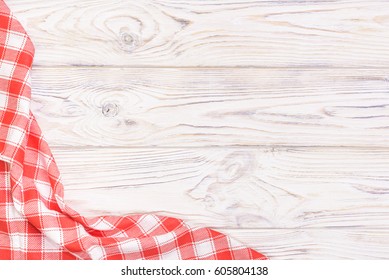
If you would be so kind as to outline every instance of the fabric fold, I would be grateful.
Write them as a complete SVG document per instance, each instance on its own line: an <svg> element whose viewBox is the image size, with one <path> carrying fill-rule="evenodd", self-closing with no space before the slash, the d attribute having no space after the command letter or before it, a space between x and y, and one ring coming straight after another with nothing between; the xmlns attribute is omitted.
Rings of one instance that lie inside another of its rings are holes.
<svg viewBox="0 0 389 280"><path fill-rule="evenodd" d="M122 217L116 216L108 216L92 218L83 217L65 203L60 174L50 149L30 109L31 91L30 75L34 54L34 46L22 26L15 18L4 1L0 0L0 259L123 259L267 259L264 255L239 243L228 236L208 228L190 227L180 219L149 214L130 215Z"/></svg>

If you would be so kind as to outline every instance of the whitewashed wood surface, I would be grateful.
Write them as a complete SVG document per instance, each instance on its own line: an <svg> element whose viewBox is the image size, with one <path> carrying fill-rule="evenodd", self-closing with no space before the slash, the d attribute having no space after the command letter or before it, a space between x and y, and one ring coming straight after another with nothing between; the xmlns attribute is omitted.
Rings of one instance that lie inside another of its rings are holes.
<svg viewBox="0 0 389 280"><path fill-rule="evenodd" d="M28 30L35 39L37 50L36 65L113 65L136 66L142 65L155 66L233 66L331 67L387 67L389 60L389 13L387 0L366 0L358 1L342 0L322 1L280 0L141 0L137 1L125 0L108 1L100 0L8 0L23 19Z"/></svg>
<svg viewBox="0 0 389 280"><path fill-rule="evenodd" d="M53 0L7 0L37 46L33 75L33 110L53 151L62 174L67 202L83 214L89 216L104 214L117 215L145 212L163 214L182 218L192 224L215 228L266 254L272 259L389 259L389 1L347 0L320 1L238 0L157 0L153 1Z"/></svg>
<svg viewBox="0 0 389 280"><path fill-rule="evenodd" d="M76 68L76 69L60 68L36 68L33 74L34 88L33 109L40 123L46 129L45 134L53 145L92 146L147 146L184 147L283 145L290 146L366 146L389 147L389 75L383 70L328 69L324 70L276 69L163 69L128 68L122 69L101 67L97 68Z"/></svg>

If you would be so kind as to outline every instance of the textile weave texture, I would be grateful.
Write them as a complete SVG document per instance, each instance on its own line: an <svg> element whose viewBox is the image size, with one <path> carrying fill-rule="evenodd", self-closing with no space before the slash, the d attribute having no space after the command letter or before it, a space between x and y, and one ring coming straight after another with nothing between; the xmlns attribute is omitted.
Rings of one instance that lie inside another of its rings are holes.
<svg viewBox="0 0 389 280"><path fill-rule="evenodd" d="M47 143L30 109L31 87L30 75L34 54L34 46L22 26L15 18L4 1L0 0L0 259L40 259L44 260L81 259L267 259L264 255L239 243L226 235L207 228L191 227L179 219L149 214L123 216L109 216L90 218L83 217L64 202L63 187L57 166Z"/></svg>

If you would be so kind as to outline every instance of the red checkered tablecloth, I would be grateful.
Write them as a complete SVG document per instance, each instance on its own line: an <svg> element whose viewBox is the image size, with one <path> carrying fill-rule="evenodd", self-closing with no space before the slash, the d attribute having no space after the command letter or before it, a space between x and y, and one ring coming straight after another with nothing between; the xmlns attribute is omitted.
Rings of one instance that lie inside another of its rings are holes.
<svg viewBox="0 0 389 280"><path fill-rule="evenodd" d="M179 219L148 214L124 216L108 216L92 218L85 218L65 204L63 196L63 187L58 169L52 154L30 109L31 82L30 73L34 55L34 46L21 25L15 18L4 2L0 0L0 259L160 259L267 259L264 255L246 247L225 235L210 229L190 227Z"/></svg>

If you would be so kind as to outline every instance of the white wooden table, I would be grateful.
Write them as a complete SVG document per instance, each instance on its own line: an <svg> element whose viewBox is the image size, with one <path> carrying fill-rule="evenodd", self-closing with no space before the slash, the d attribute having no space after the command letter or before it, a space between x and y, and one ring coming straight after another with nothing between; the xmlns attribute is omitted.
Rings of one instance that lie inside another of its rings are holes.
<svg viewBox="0 0 389 280"><path fill-rule="evenodd" d="M6 0L31 36L36 48L33 76L33 110L52 149L62 172L66 202L86 216L150 212L182 218L191 224L213 227L276 259L389 259L389 1L362 1L196 0L115 1L95 0Z"/></svg>

